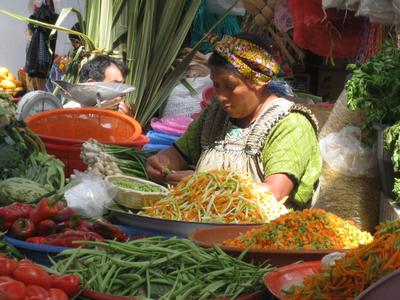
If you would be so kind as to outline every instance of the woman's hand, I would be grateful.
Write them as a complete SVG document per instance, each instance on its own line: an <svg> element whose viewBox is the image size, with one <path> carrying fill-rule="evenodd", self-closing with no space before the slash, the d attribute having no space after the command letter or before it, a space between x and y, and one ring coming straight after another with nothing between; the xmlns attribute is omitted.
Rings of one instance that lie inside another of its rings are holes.
<svg viewBox="0 0 400 300"><path fill-rule="evenodd" d="M171 185L176 185L183 179L194 174L194 170L183 170L179 171L173 171L168 175L165 178L165 182Z"/></svg>
<svg viewBox="0 0 400 300"><path fill-rule="evenodd" d="M168 157L162 154L162 152L159 152L159 153L149 157L147 160L146 166L146 170L149 177L152 181L158 182L160 183L165 182L165 179L168 174L168 172L171 172L169 159Z"/></svg>
<svg viewBox="0 0 400 300"><path fill-rule="evenodd" d="M166 182L173 184L177 182L177 180L180 176L184 178L186 173L180 173L185 171L180 170L188 170L188 165L185 160L182 156L174 147L171 147L161 151L147 159L146 170L150 180L161 183ZM169 175L173 176L169 179L166 179ZM174 176L171 175L175 172Z"/></svg>

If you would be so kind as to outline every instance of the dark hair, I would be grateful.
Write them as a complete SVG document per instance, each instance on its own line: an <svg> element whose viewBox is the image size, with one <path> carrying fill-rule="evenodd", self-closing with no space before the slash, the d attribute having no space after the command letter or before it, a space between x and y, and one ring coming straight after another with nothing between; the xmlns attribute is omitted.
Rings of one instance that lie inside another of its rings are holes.
<svg viewBox="0 0 400 300"><path fill-rule="evenodd" d="M86 82L91 79L97 82L102 82L105 77L105 71L109 66L114 65L121 71L121 73L124 78L127 76L128 70L126 66L122 61L118 60L106 55L100 55L95 57L83 65L79 73L80 77L80 82Z"/></svg>
<svg viewBox="0 0 400 300"><path fill-rule="evenodd" d="M68 33L68 37L71 42L76 41L80 41L78 42L82 43L82 38L78 35L70 33L69 35ZM82 32L82 30L79 22L76 22L70 29L74 31Z"/></svg>
<svg viewBox="0 0 400 300"><path fill-rule="evenodd" d="M221 67L236 73L239 73L234 66L230 63L223 57L219 54L216 52L214 50L208 60L208 65L211 66L217 67ZM257 36L253 34L243 32L235 35L233 36L240 39L249 41L268 51L270 47L266 42L262 40Z"/></svg>

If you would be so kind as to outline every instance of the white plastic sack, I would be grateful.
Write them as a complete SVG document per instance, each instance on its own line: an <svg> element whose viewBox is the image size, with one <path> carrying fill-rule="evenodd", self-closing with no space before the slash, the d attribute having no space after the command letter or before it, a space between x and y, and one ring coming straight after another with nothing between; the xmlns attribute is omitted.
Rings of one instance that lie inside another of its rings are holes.
<svg viewBox="0 0 400 300"><path fill-rule="evenodd" d="M393 7L392 0L361 0L358 11L357 10L357 15L369 17L371 22L391 24L396 23L396 16Z"/></svg>
<svg viewBox="0 0 400 300"><path fill-rule="evenodd" d="M202 90L212 84L212 82L209 76L205 77L185 78L190 84L197 92L197 95L192 96L189 91L184 85L180 83L174 88L169 97L162 112L162 117L174 115L182 115L190 118L192 114L197 113L201 111L200 103L202 99Z"/></svg>
<svg viewBox="0 0 400 300"><path fill-rule="evenodd" d="M82 214L92 217L99 217L103 215L105 206L111 202L117 191L112 185L103 179L101 175L92 172L86 173L75 171L75 185L65 192L64 196L69 207L75 208Z"/></svg>
<svg viewBox="0 0 400 300"><path fill-rule="evenodd" d="M329 167L345 175L359 177L364 176L371 177L375 175L376 162L376 158L371 148L368 148L362 145L361 140L361 129L353 126L347 126L338 132L330 133L324 138L320 140L320 148L322 157Z"/></svg>
<svg viewBox="0 0 400 300"><path fill-rule="evenodd" d="M329 8L346 9L350 9L354 8L358 6L360 2L360 0L322 0L322 7L325 9Z"/></svg>

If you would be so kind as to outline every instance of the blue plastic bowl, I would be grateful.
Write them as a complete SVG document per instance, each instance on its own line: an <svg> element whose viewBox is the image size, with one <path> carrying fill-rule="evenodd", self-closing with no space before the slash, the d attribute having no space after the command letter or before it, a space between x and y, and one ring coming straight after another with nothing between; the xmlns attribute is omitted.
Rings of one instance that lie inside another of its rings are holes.
<svg viewBox="0 0 400 300"><path fill-rule="evenodd" d="M68 247L62 247L40 244L31 243L5 236L4 241L18 249L19 251L29 259L36 263L47 266L51 266L52 264L49 257L56 261L61 258L56 256L62 251L68 249L73 249ZM146 236L160 236L165 238L169 238L175 235L158 232L133 228L131 227L117 225L121 228L127 233L130 237L143 235Z"/></svg>

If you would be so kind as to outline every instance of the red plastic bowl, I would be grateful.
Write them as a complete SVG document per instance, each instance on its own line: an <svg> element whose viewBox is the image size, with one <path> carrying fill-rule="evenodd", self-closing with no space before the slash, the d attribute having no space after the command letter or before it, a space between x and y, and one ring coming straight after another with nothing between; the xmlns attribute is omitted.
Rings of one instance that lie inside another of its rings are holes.
<svg viewBox="0 0 400 300"><path fill-rule="evenodd" d="M264 278L264 282L267 287L272 294L280 299L285 299L281 291L289 288L293 285L298 285L302 284L303 280L306 276L312 275L320 272L321 261L311 261L302 263L288 265L277 269L267 274Z"/></svg>

